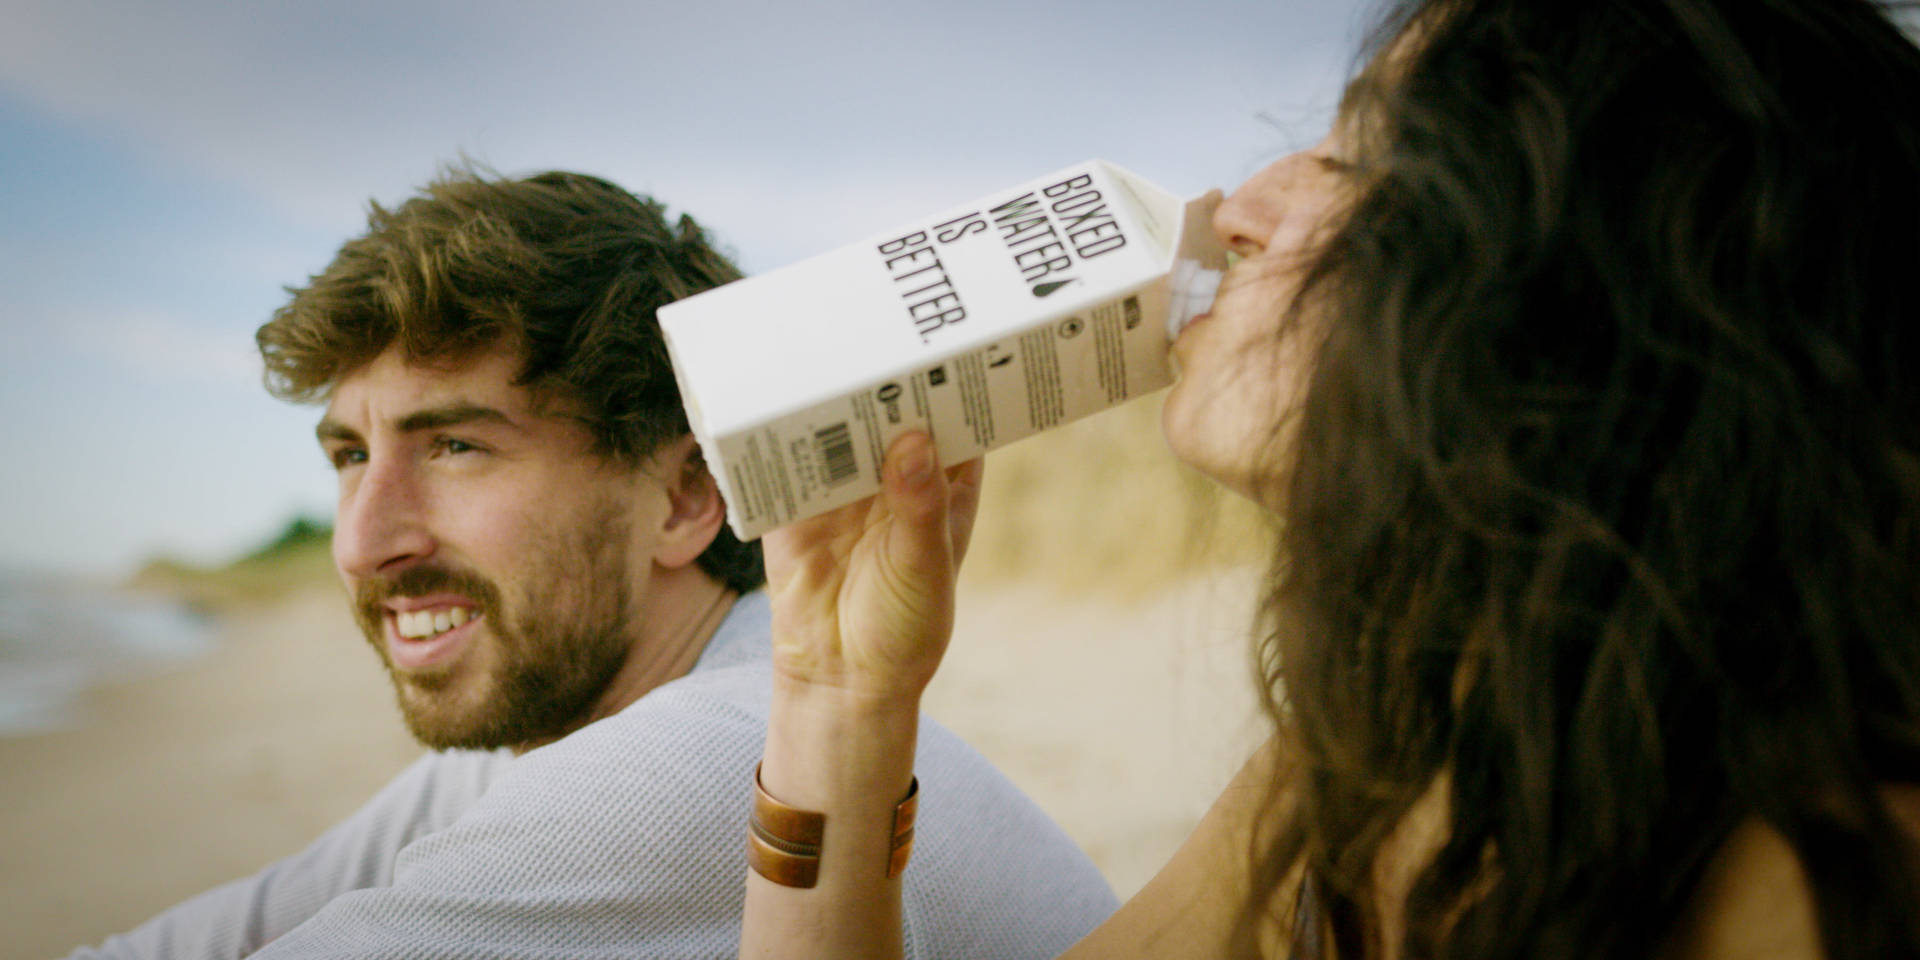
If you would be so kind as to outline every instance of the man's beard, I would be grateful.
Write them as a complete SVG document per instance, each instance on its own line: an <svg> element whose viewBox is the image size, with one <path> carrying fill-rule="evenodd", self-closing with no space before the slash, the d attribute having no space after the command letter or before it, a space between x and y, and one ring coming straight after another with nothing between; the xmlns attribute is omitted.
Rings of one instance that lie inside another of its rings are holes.
<svg viewBox="0 0 1920 960"><path fill-rule="evenodd" d="M571 531L556 531L532 545L518 566L522 580L511 608L502 601L500 587L474 572L437 566L412 567L389 579L363 582L355 593L355 612L359 624L388 667L406 725L419 742L432 749L513 747L564 736L583 724L631 651L630 589L624 547L628 525L618 506L604 503ZM386 599L435 593L457 593L473 601L484 633L461 652L461 661L479 660L479 643L490 643L495 659L474 702L462 704L460 686L472 686L471 669L404 673L393 669L386 645Z"/></svg>

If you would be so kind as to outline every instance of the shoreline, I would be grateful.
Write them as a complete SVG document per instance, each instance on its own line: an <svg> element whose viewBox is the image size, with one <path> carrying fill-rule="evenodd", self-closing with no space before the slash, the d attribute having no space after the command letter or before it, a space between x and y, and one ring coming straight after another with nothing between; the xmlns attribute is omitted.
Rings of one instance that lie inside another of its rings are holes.
<svg viewBox="0 0 1920 960"><path fill-rule="evenodd" d="M207 655L91 686L79 696L82 725L37 735L0 739L0 768L8 771L10 801L0 818L0 926L21 956L59 956L133 926L188 896L246 874L297 850L354 808L420 752L397 722L387 682L350 621L336 589L313 589L274 605L232 613L213 626L213 648Z"/></svg>

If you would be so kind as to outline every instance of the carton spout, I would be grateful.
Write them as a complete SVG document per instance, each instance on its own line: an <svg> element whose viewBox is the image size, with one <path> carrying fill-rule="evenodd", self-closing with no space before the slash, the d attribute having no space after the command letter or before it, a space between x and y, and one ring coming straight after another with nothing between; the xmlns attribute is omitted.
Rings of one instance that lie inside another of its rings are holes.
<svg viewBox="0 0 1920 960"><path fill-rule="evenodd" d="M1169 303L1166 332L1170 344L1197 317L1209 311L1217 294L1227 262L1227 253L1212 227L1215 212L1222 201L1222 193L1216 189L1186 203L1181 233L1172 268L1168 275Z"/></svg>
<svg viewBox="0 0 1920 960"><path fill-rule="evenodd" d="M1170 278L1170 308L1167 321L1167 334L1169 342L1177 339L1181 331L1196 317L1210 310L1222 278L1222 270L1208 268L1195 259L1181 259L1176 262Z"/></svg>

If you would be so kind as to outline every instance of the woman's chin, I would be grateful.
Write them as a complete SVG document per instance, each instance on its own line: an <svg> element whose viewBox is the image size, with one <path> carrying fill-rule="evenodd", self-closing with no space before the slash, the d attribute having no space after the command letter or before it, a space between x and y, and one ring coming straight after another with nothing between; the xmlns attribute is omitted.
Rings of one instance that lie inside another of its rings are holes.
<svg viewBox="0 0 1920 960"><path fill-rule="evenodd" d="M1200 425L1176 416L1171 400L1162 418L1163 434L1170 451L1176 459L1217 483L1236 490L1245 469L1234 465L1231 449L1221 449L1224 445L1200 429Z"/></svg>
<svg viewBox="0 0 1920 960"><path fill-rule="evenodd" d="M1203 417L1184 416L1174 397L1170 396L1163 411L1162 428L1165 441L1175 458L1220 486L1270 511L1277 511L1276 493L1280 485L1275 478L1255 467L1262 461L1249 451L1262 447L1261 443L1249 441L1236 442L1234 438L1220 435L1217 423L1210 423Z"/></svg>

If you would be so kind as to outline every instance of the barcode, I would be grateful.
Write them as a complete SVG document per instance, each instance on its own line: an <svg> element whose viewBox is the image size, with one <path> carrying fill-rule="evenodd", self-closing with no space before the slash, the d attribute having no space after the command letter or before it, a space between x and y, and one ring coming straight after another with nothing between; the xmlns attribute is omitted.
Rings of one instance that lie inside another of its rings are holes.
<svg viewBox="0 0 1920 960"><path fill-rule="evenodd" d="M825 484L829 486L837 485L854 477L857 471L853 440L846 421L818 431L815 435L815 447Z"/></svg>

